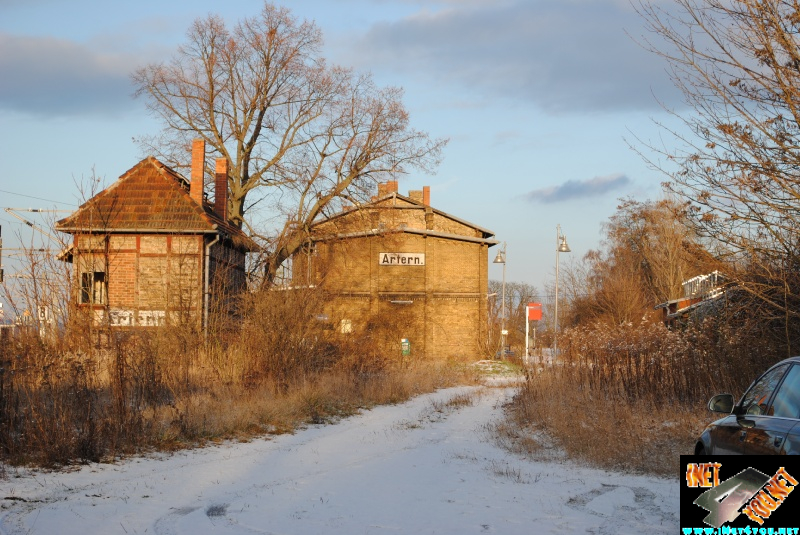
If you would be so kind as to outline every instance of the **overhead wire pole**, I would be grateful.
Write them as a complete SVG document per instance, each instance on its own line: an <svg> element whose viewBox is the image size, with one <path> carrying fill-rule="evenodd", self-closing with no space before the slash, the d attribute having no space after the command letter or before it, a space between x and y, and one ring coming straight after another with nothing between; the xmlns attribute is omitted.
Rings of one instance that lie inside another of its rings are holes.
<svg viewBox="0 0 800 535"><path fill-rule="evenodd" d="M24 218L16 213L15 212L49 213L66 212L70 212L70 210L41 209L27 208L8 208L8 207L3 210L10 215L21 221L28 226L38 231L51 239L58 241L56 237L52 235L38 225Z"/></svg>
<svg viewBox="0 0 800 535"><path fill-rule="evenodd" d="M32 208L23 208L5 207L4 211L16 219L17 219L32 229L39 232L43 235L57 243L61 242L58 238L37 224L21 216L15 212L48 213L71 212L71 210L48 209ZM34 306L38 307L40 326L40 335L45 332L40 322L52 323L48 306L42 303L38 303ZM9 250L21 250L27 253L32 252L45 252L49 253L54 251L48 248L37 248L31 247L22 249L6 249ZM0 234L0 282L4 282L4 275L2 267L2 239ZM27 278L27 276L19 274L14 274L9 277L18 278ZM45 276L45 282L48 278Z"/></svg>
<svg viewBox="0 0 800 535"><path fill-rule="evenodd" d="M71 212L71 210L47 209L33 208L21 208L5 207L4 211L13 217L19 220L29 227L58 242L59 240L40 226L14 212L48 213ZM2 226L0 226L0 282L4 282L4 271L2 265L2 254L3 250L2 237ZM50 252L50 249L39 248L41 249L21 249L24 250L39 252ZM16 249L6 249L9 250L18 250Z"/></svg>

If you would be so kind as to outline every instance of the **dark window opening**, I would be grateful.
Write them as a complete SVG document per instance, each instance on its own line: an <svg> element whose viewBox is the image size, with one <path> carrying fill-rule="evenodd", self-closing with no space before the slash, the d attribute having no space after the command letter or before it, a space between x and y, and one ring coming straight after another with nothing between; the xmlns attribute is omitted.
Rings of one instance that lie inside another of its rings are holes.
<svg viewBox="0 0 800 535"><path fill-rule="evenodd" d="M81 273L80 304L106 304L106 283L105 272L86 272Z"/></svg>

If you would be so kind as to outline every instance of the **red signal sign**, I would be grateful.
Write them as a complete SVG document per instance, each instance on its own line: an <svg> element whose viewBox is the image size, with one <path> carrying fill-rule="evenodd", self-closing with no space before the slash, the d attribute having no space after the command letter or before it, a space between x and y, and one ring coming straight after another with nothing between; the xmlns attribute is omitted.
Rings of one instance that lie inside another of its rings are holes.
<svg viewBox="0 0 800 535"><path fill-rule="evenodd" d="M537 321L542 319L542 303L529 303L527 307L528 315L528 321Z"/></svg>

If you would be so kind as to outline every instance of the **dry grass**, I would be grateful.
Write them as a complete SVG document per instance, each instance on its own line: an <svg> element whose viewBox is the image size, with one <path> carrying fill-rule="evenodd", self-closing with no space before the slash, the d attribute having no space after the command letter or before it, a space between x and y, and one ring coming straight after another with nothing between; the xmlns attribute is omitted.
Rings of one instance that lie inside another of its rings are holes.
<svg viewBox="0 0 800 535"><path fill-rule="evenodd" d="M713 417L704 406L713 394L726 391L739 395L754 377L778 358L762 348L759 359L754 357L753 342L739 332L734 333L724 325L707 325L678 332L667 331L661 325L623 326L615 330L606 328L575 330L564 336L564 354L560 362L531 369L525 385L509 410L509 420L495 430L502 443L517 451L544 458L561 458L565 455L600 467L671 476L678 473L679 454L692 454L695 440L703 428Z"/></svg>
<svg viewBox="0 0 800 535"><path fill-rule="evenodd" d="M74 321L53 338L45 340L28 330L0 345L0 464L26 464L53 467L85 462L108 461L124 455L151 450L174 450L228 439L245 440L257 435L286 433L305 425L331 422L375 405L401 402L415 395L470 381L473 375L464 367L437 362L411 361L369 345L369 332L364 339L341 339L313 319L320 308L317 294L266 293L245 308L241 322L209 333L207 337L191 327L170 326L145 333L97 332L87 321ZM102 347L89 342L102 339Z"/></svg>

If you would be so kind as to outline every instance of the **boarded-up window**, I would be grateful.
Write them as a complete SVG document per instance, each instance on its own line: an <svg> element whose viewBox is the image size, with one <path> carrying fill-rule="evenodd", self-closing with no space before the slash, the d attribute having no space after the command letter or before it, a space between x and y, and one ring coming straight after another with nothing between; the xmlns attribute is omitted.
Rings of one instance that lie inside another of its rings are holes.
<svg viewBox="0 0 800 535"><path fill-rule="evenodd" d="M101 251L105 249L106 237L103 235L79 235L77 240L78 244L78 249L82 251Z"/></svg>
<svg viewBox="0 0 800 535"><path fill-rule="evenodd" d="M167 271L168 269L166 257L140 257L138 267L139 301L139 307L143 309L149 309L162 310L166 308L167 300Z"/></svg>
<svg viewBox="0 0 800 535"><path fill-rule="evenodd" d="M201 294L200 290L202 284L199 271L200 269L198 256L186 255L188 256L174 256L169 259L169 306L173 308L187 309L199 306L199 302Z"/></svg>
<svg viewBox="0 0 800 535"><path fill-rule="evenodd" d="M140 252L143 254L167 254L167 236L140 236Z"/></svg>
<svg viewBox="0 0 800 535"><path fill-rule="evenodd" d="M198 236L174 236L172 239L172 254L197 254L201 251L199 246L200 242Z"/></svg>
<svg viewBox="0 0 800 535"><path fill-rule="evenodd" d="M110 250L114 251L127 250L136 250L136 236L111 236L110 241Z"/></svg>

